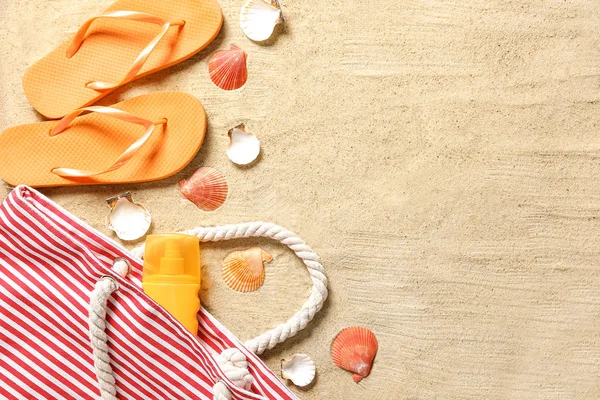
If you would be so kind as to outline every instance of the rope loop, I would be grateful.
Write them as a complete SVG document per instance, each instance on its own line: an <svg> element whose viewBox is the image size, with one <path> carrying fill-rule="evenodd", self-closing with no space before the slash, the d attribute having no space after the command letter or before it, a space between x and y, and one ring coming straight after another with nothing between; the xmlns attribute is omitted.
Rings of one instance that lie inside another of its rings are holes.
<svg viewBox="0 0 600 400"><path fill-rule="evenodd" d="M201 227L181 232L182 233L197 236L201 242L211 242L254 237L266 237L277 241L291 249L307 268L311 278L313 286L310 296L298 312L293 315L290 319L274 328L246 342L245 345L249 350L258 355L295 335L307 325L321 309L328 295L327 282L323 266L319 263L319 258L305 242L292 232L276 224L258 221L254 222L212 227ZM142 259L145 247L143 244L131 250L133 254Z"/></svg>
<svg viewBox="0 0 600 400"><path fill-rule="evenodd" d="M305 242L290 231L272 223L258 222L251 222L215 227L201 227L181 232L185 234L197 236L201 242L211 242L254 237L266 237L277 241L291 249L307 268L313 284L310 296L298 311L291 318L272 329L246 342L245 345L249 350L258 355L293 336L306 327L323 305L328 296L327 281L323 266L319 263L319 258ZM90 314L89 318L90 338L93 350L94 364L98 379L102 400L116 400L116 384L110 364L109 350L107 342L106 325L107 301L111 294L118 290L118 284L114 278L108 275L102 277L96 284L90 299ZM240 388L248 390L254 379L248 370L248 363L243 353L234 348L225 350L215 357L227 379ZM232 394L224 380L220 380L213 385L214 400L231 400ZM113 269L118 275L125 277L130 273L131 267L126 259L121 258L114 261ZM131 251L132 255L142 258L145 248L144 243Z"/></svg>

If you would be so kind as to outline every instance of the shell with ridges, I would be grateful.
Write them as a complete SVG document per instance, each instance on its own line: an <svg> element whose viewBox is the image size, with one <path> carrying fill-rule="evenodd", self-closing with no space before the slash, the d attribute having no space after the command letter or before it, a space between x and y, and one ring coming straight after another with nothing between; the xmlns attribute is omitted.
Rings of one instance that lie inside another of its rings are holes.
<svg viewBox="0 0 600 400"><path fill-rule="evenodd" d="M291 380L296 386L303 387L309 385L314 379L316 370L314 361L306 354L296 354L288 360L281 360L281 374L282 378Z"/></svg>
<svg viewBox="0 0 600 400"><path fill-rule="evenodd" d="M209 167L201 167L187 180L182 180L179 184L182 194L199 208L205 211L213 211L217 209L224 203L227 198L228 192L228 184L223 174L217 170Z"/></svg>
<svg viewBox="0 0 600 400"><path fill-rule="evenodd" d="M350 327L341 331L333 341L331 353L335 365L351 372L354 372L353 379L357 383L370 373L373 361L378 350L378 342L373 332L366 328L362 327Z"/></svg>
<svg viewBox="0 0 600 400"><path fill-rule="evenodd" d="M209 61L209 71L210 77L215 85L224 90L234 90L240 88L246 83L248 75L246 63L247 57L245 52L235 45L232 45L230 50L221 50L212 55Z"/></svg>
<svg viewBox="0 0 600 400"><path fill-rule="evenodd" d="M233 252L227 256L223 262L222 271L224 282L232 289L241 292L249 292L254 291L261 287L265 279L264 266L264 262L272 262L272 256L267 252L258 247L253 247L246 250Z"/></svg>
<svg viewBox="0 0 600 400"><path fill-rule="evenodd" d="M240 25L244 34L250 39L257 42L264 41L270 38L276 25L283 22L283 17L280 6L276 1L262 0L247 0L241 8L240 15Z"/></svg>

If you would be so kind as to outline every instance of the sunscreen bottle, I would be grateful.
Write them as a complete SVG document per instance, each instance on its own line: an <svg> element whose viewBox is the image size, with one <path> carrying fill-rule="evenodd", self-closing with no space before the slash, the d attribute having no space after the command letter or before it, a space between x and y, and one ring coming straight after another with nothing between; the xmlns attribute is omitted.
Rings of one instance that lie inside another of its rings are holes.
<svg viewBox="0 0 600 400"><path fill-rule="evenodd" d="M196 336L198 328L197 315L200 307L199 292L201 285L201 273L199 239L194 236L179 234L165 234L161 235L148 235L146 242L142 280L142 285L144 292L169 312Z"/></svg>

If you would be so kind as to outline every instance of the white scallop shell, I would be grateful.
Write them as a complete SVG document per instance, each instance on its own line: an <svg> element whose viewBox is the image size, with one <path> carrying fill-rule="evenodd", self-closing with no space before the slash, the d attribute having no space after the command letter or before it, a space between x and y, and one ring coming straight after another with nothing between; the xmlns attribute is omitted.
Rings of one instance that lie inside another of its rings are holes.
<svg viewBox="0 0 600 400"><path fill-rule="evenodd" d="M247 0L241 8L240 15L240 23L243 33L250 39L257 42L264 41L270 38L276 25L283 22L283 18L281 9L276 1L264 0Z"/></svg>
<svg viewBox="0 0 600 400"><path fill-rule="evenodd" d="M227 132L230 138L230 143L227 151L227 155L232 162L239 165L247 165L254 161L258 156L260 152L260 142L255 134L246 131L243 123L231 129Z"/></svg>
<svg viewBox="0 0 600 400"><path fill-rule="evenodd" d="M292 358L286 361L282 359L281 370L281 374L284 379L290 379L296 386L303 387L309 385L314 379L316 371L314 362L307 354L295 354Z"/></svg>
<svg viewBox="0 0 600 400"><path fill-rule="evenodd" d="M106 220L106 225L108 229L113 230L120 239L126 241L132 241L142 238L148 231L151 224L151 216L147 209L141 205L134 203L130 193L128 192L106 200L111 208Z"/></svg>

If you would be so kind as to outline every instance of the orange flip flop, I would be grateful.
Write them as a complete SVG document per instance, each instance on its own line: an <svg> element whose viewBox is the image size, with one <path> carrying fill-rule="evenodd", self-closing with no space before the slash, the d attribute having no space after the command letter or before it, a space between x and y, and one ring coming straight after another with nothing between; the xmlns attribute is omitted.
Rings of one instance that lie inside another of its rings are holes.
<svg viewBox="0 0 600 400"><path fill-rule="evenodd" d="M181 92L158 92L133 98L108 107L88 107L74 111L60 120L43 122L12 127L0 134L0 177L11 185L25 184L34 187L70 186L77 185L134 183L163 179L176 173L185 167L197 153L203 141L207 124L204 109L199 100L192 96ZM81 117L83 112L92 112Z"/></svg>
<svg viewBox="0 0 600 400"><path fill-rule="evenodd" d="M60 118L74 110L91 104L125 83L171 66L192 56L208 45L217 35L221 28L223 19L220 7L216 0L118 0L101 14L85 22L73 37L30 67L25 73L23 85L26 96L35 109L49 119Z"/></svg>

